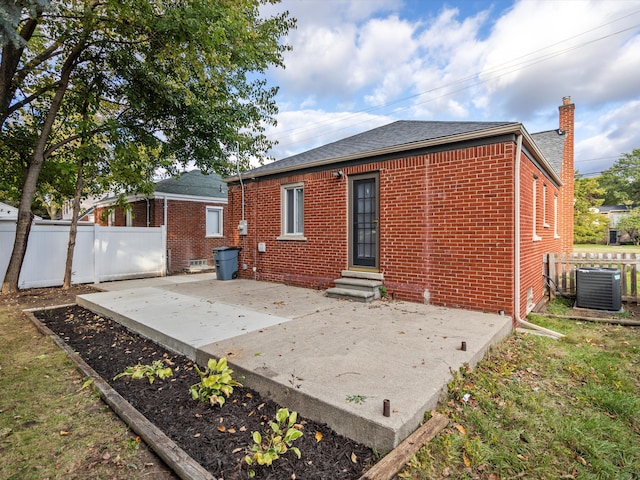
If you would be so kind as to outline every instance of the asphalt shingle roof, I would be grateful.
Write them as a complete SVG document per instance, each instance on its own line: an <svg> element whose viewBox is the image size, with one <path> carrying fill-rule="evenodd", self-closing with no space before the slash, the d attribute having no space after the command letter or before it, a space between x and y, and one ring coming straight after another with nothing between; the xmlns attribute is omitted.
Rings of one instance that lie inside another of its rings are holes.
<svg viewBox="0 0 640 480"><path fill-rule="evenodd" d="M410 145L410 144L484 130L512 124L517 125L513 122L457 122L435 121L397 121L392 123L295 155L285 158L251 170L250 173L263 175L273 171L300 166L319 161L376 151L387 148Z"/></svg>
<svg viewBox="0 0 640 480"><path fill-rule="evenodd" d="M161 193L167 193L207 197L214 197L227 198L227 193L226 186L219 174L204 174L199 170L192 170L156 183L154 191Z"/></svg>
<svg viewBox="0 0 640 480"><path fill-rule="evenodd" d="M551 166L558 175L560 175L562 166L566 134L558 130L551 130L537 133L530 135Z"/></svg>

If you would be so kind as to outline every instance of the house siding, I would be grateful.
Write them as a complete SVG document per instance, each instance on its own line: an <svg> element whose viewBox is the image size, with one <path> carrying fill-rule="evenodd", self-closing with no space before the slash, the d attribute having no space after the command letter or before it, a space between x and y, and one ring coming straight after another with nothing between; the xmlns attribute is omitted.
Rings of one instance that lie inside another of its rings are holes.
<svg viewBox="0 0 640 480"><path fill-rule="evenodd" d="M348 244L348 179L363 174L377 173L379 178L380 232L380 268L388 293L397 299L491 312L503 311L508 315L516 314L515 281L515 160L516 146L515 139L434 153L340 167L345 176L336 178L330 170L244 181L245 218L248 223L248 235L240 236L234 227L242 217L242 192L239 184L229 184L229 243L242 247L240 277L319 289L331 287L349 265ZM538 302L544 296L543 254L561 249L563 234L555 238L553 199L561 190L523 151L520 169L520 317L526 316L528 304ZM281 240L281 186L300 182L304 184L304 240ZM538 177L535 214L533 218L533 176ZM258 242L264 242L266 249L263 254L257 251ZM560 203L557 222L561 225L563 208ZM534 241L534 219L539 239Z"/></svg>
<svg viewBox="0 0 640 480"><path fill-rule="evenodd" d="M233 244L241 247L240 264L247 264L247 270L240 269L240 277L283 283L311 288L328 288L346 266L346 239L343 232L346 227L346 182L336 179L327 171L302 176L298 175L279 179L269 179L258 182L245 182L245 217L248 223L248 236L242 236L231 226L229 230L234 238ZM289 240L277 240L281 233L281 218L280 209L281 185L304 181L304 231L307 241ZM228 207L233 226L237 225L241 217L242 200L240 187L229 187ZM266 243L266 253L257 253L257 242Z"/></svg>
<svg viewBox="0 0 640 480"><path fill-rule="evenodd" d="M554 195L558 195L560 202L560 189L542 173L540 169L523 154L521 160L520 189L521 208L520 253L520 307L519 312L520 318L524 318L532 306L528 304L529 292L531 292L532 303L537 303L543 298L545 290L544 273L544 255L550 252L557 252L561 250L563 242L562 225L562 206L558 205L558 229L559 237L555 238L554 221L554 208L553 201ZM536 189L536 207L534 210L534 185ZM547 225L543 222L546 217ZM534 183L535 177L539 179ZM543 193L546 187L546 195ZM536 237L534 241L534 232Z"/></svg>
<svg viewBox="0 0 640 480"><path fill-rule="evenodd" d="M434 304L493 312L504 311L511 314L513 308L514 250L514 184L513 180L515 145L512 141L439 153L430 158L428 173L428 229L429 301Z"/></svg>

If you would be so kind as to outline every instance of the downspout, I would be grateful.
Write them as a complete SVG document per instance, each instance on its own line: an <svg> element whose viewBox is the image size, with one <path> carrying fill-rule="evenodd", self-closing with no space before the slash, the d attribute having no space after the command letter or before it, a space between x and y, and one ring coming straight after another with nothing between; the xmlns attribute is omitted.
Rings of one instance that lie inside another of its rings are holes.
<svg viewBox="0 0 640 480"><path fill-rule="evenodd" d="M517 325L520 321L520 309L521 297L520 288L521 283L520 274L521 269L520 262L520 255L521 247L520 243L521 229L521 178L520 180L521 168L522 138L522 134L518 134L516 144L515 167L515 183L514 188L515 202L514 214L515 218L514 233L514 291L514 303L513 322Z"/></svg>
<svg viewBox="0 0 640 480"><path fill-rule="evenodd" d="M147 196L146 201L146 227L148 228L150 225L150 206L149 199Z"/></svg>
<svg viewBox="0 0 640 480"><path fill-rule="evenodd" d="M163 218L163 224L165 225L165 229L167 226L167 212L168 208L167 197L165 194L164 199Z"/></svg>
<svg viewBox="0 0 640 480"><path fill-rule="evenodd" d="M167 221L168 215L168 206L167 197L165 194L164 198L163 213L163 224L165 228L165 233L166 231L168 235ZM167 251L166 274L168 275L169 271L169 267L171 264L171 252L168 248Z"/></svg>

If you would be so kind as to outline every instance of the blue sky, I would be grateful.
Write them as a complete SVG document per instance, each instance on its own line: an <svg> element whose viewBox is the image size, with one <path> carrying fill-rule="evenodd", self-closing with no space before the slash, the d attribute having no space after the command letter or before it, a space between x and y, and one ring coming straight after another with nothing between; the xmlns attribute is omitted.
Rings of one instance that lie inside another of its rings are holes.
<svg viewBox="0 0 640 480"><path fill-rule="evenodd" d="M530 133L558 128L558 109L566 95L576 104L576 167L583 175L609 168L621 155L640 147L640 0L545 0L441 2L426 0L285 0L267 12L288 10L298 23L285 40L294 49L285 56L286 68L268 71L269 82L279 86L277 127L267 129L268 137L280 143L270 153L277 160L396 120L521 121Z"/></svg>

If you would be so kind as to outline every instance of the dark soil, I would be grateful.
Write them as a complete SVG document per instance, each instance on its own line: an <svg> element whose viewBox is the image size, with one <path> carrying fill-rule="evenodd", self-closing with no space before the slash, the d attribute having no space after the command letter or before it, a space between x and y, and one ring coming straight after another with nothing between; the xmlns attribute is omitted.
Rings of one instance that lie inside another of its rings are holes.
<svg viewBox="0 0 640 480"><path fill-rule="evenodd" d="M35 315L69 345L100 375L130 403L192 457L217 478L227 480L248 478L248 468L243 459L252 446L252 431L268 432L268 425L279 407L250 389L238 386L222 408L191 400L188 387L200 381L193 362L134 333L117 323L77 306L38 311ZM299 460L291 450L275 461L271 467L254 467L256 479L357 479L375 462L374 455L370 449L338 435L326 426L298 417L304 435L294 442L303 456ZM156 379L152 385L146 380L133 380L125 376L115 381L114 377L130 366L138 364L149 365L160 359L173 369L173 375L165 380Z"/></svg>

